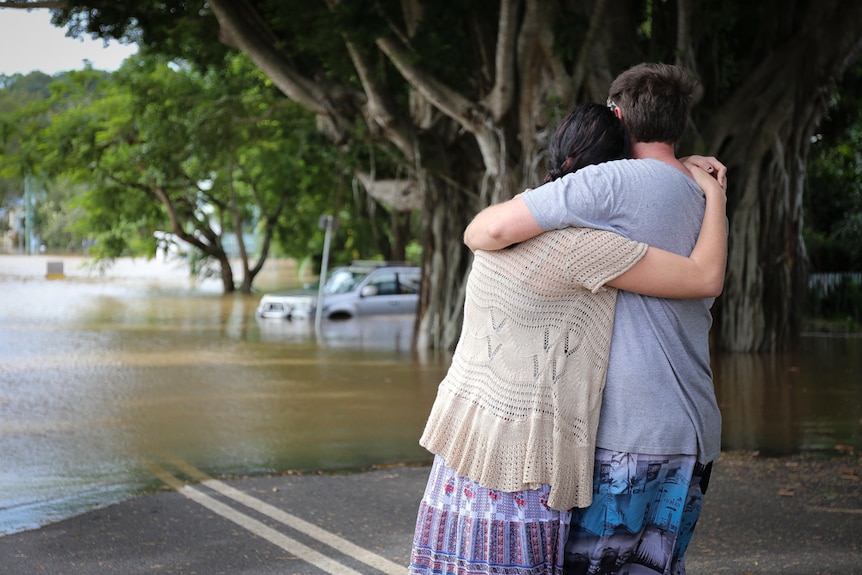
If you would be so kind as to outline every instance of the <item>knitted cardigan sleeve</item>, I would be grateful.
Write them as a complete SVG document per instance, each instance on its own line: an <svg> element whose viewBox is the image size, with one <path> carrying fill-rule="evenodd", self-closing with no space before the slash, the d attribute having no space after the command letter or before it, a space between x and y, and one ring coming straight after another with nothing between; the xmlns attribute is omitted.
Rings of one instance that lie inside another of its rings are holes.
<svg viewBox="0 0 862 575"><path fill-rule="evenodd" d="M549 507L562 510L589 505L592 495L592 475L596 431L606 373L617 290L602 286L631 268L645 254L647 246L606 231L576 228L548 232L506 250L476 253L467 285L462 332L447 374L440 386L419 444L444 458L448 467L488 488L509 492L550 484Z"/></svg>

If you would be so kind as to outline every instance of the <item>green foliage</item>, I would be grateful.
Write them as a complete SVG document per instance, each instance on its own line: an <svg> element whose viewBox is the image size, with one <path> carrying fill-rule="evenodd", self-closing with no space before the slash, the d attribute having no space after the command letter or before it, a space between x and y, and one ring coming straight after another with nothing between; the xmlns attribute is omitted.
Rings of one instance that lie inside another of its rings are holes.
<svg viewBox="0 0 862 575"><path fill-rule="evenodd" d="M41 242L49 252L75 252L81 250L84 238L88 235L86 231L81 231L81 222L85 215L81 209L75 207L75 196L78 191L76 187L64 181L58 181L47 191L44 198L36 208L36 216L37 220L34 224L38 230Z"/></svg>
<svg viewBox="0 0 862 575"><path fill-rule="evenodd" d="M179 58L204 62L209 65L219 65L228 49L218 42L212 41L218 35L218 27L205 2L187 2L182 0L150 1L135 2L132 11L128 4L111 0L97 0L93 2L66 2L63 8L54 11L51 23L66 28L74 37L85 36L135 42L144 47L158 46L161 53L171 58ZM209 38L209 42L201 41L190 43L188 39L200 39Z"/></svg>
<svg viewBox="0 0 862 575"><path fill-rule="evenodd" d="M217 67L199 68L189 63L172 64L163 58L142 55L129 60L117 73L107 74L88 69L41 82L29 77L17 78L0 91L0 105L9 110L2 119L4 138L2 174L11 189L20 190L24 176L30 173L51 184L49 198L38 208L40 232L51 248L73 248L88 239L93 245L89 254L99 259L128 255L154 255L157 245L155 230L171 231L171 210L185 233L216 243L224 230L257 229L261 237L270 225L278 244L275 254L301 259L322 250L323 233L316 227L320 214L335 213L340 223L332 248L339 264L354 258L371 258L385 253L388 216L342 175L367 156L363 150L337 149L318 132L313 117L286 99L244 56L232 55Z"/></svg>
<svg viewBox="0 0 862 575"><path fill-rule="evenodd" d="M854 275L845 273L841 275L816 275L808 293L806 311L809 321L819 322L815 329L834 331L856 331L862 320L862 290L858 276L862 267L862 148L862 65L857 64L846 77L818 133L813 139L812 150L807 167L807 177L804 201L805 213L804 236L812 273L833 274L837 272L858 272Z"/></svg>
<svg viewBox="0 0 862 575"><path fill-rule="evenodd" d="M2 90L2 95L0 95L0 102L3 102L3 109L6 110L10 109L5 102L34 98L47 97L48 93L47 85L52 81L51 77L41 72L36 71L26 75L20 74L15 74L11 76L0 75L0 90Z"/></svg>
<svg viewBox="0 0 862 575"><path fill-rule="evenodd" d="M20 118L19 111L34 102L41 101L48 97L48 85L52 78L40 72L24 75L0 76L0 160L0 205L5 205L23 196L23 182L26 171L20 160L20 150L17 133Z"/></svg>
<svg viewBox="0 0 862 575"><path fill-rule="evenodd" d="M853 332L858 330L862 322L862 272L853 274L824 274L812 276L812 280L807 299L806 313L812 324L819 325L818 330L835 331L838 327L842 331Z"/></svg>
<svg viewBox="0 0 862 575"><path fill-rule="evenodd" d="M487 58L493 58L496 38L496 26L499 10L499 2L483 0L475 2L455 3L438 2L426 3L422 21L412 42L424 68L430 71L437 77L466 94L475 93L478 87L487 87L493 84L493 79L464 72L468 70L477 70L489 65Z"/></svg>
<svg viewBox="0 0 862 575"><path fill-rule="evenodd" d="M814 141L808 165L805 199L805 239L813 271L820 272L862 271L862 160L862 65L857 65L848 76Z"/></svg>

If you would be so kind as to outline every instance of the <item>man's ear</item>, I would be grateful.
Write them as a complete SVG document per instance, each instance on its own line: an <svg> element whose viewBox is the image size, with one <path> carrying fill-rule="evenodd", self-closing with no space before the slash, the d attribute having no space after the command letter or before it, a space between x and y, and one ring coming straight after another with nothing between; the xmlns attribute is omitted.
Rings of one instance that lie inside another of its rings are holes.
<svg viewBox="0 0 862 575"><path fill-rule="evenodd" d="M616 105L613 109L613 112L618 119L622 121L623 119L623 115L620 107Z"/></svg>

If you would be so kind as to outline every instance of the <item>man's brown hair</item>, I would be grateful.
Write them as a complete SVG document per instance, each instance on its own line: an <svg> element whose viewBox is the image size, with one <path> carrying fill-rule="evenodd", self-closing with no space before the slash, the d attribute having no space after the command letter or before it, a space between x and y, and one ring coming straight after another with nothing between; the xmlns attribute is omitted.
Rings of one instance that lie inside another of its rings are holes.
<svg viewBox="0 0 862 575"><path fill-rule="evenodd" d="M623 120L635 142L660 142L674 145L682 136L688 121L697 82L684 68L672 65L655 63L643 63L630 68L619 75L610 85L608 106L620 108Z"/></svg>

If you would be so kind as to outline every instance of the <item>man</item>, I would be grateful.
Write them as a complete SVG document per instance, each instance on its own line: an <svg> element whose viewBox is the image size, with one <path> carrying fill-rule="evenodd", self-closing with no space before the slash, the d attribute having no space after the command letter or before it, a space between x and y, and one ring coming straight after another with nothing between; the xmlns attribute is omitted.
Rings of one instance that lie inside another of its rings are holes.
<svg viewBox="0 0 862 575"><path fill-rule="evenodd" d="M713 461L720 453L721 420L712 384L708 343L712 298L693 300L658 299L620 291L617 301L608 369L597 438L593 503L587 508L574 510L566 552L566 573L614 573L638 565L638 573L685 574L684 553L699 513ZM704 198L673 150L686 128L696 82L680 67L658 64L640 64L619 75L610 86L608 105L628 128L632 138L634 160L619 160L586 168L482 211L465 230L465 242L472 250L496 250L552 229L579 226L615 231L631 239L687 256L695 243L703 216ZM715 174L724 187L726 168L712 158L699 158L695 163Z"/></svg>

